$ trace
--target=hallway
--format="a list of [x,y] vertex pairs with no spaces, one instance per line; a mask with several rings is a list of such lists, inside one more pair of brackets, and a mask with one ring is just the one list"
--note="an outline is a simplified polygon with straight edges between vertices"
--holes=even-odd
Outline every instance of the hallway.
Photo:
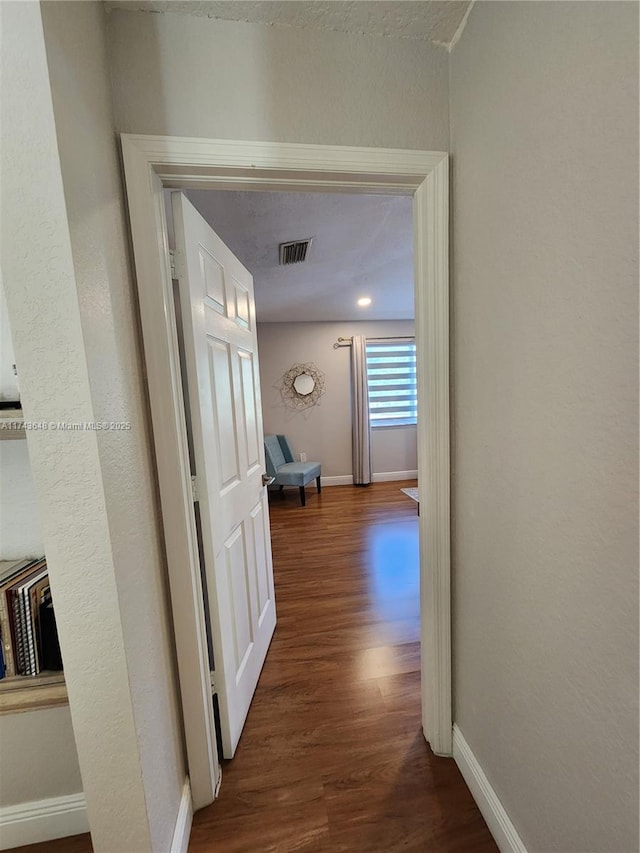
[[[234,761],[224,763],[222,789],[217,802],[195,814],[188,853],[287,853],[300,850],[323,853],[494,853],[496,846],[453,760],[433,756],[422,737],[420,718],[418,532],[416,504],[399,490],[413,482],[374,483],[366,489],[350,486],[326,488],[320,496],[308,488],[307,507],[300,508],[297,488],[272,495],[270,509],[278,624]],[[88,834],[20,848],[21,853],[91,853]]]
[[320,496],[309,488],[307,506],[301,509],[296,489],[271,495],[271,518],[278,625],[235,758],[224,765],[221,795],[214,805],[195,814],[189,853],[288,851],[432,851],[489,852],[497,849],[453,761],[433,756],[424,742],[420,725],[418,530],[416,504],[399,491],[406,483],[376,483],[367,488],[345,486],[325,489]]

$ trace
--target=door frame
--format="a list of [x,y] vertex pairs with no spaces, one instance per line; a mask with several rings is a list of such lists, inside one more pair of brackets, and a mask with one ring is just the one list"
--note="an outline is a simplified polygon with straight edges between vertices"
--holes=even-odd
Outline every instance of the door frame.
[[424,736],[436,754],[452,755],[450,570],[450,519],[448,243],[448,155],[443,152],[121,134],[121,140],[134,255],[164,533],[189,772],[195,810],[214,800],[218,771],[198,549],[193,514],[190,474],[163,192],[164,188],[309,191],[413,195],[416,350],[418,385],[418,471],[420,495],[420,589],[422,680],[422,720]]

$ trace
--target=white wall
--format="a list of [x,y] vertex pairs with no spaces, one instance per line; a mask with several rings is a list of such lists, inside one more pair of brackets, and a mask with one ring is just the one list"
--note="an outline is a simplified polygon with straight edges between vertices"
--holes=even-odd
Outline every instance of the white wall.
[[[308,459],[321,461],[323,477],[352,477],[351,431],[350,350],[346,347],[332,348],[338,338],[360,333],[370,337],[400,335],[405,336],[414,334],[414,321],[372,321],[368,322],[322,323],[258,323],[258,338],[263,416],[265,434],[286,434],[297,459],[300,451],[307,452]],[[416,426],[372,429],[372,465],[374,473],[416,471],[417,465]],[[302,411],[292,410],[284,405],[278,388],[282,375],[296,362],[314,362],[325,374],[326,391],[317,405]]]
[[4,289],[0,280],[0,401],[16,401],[19,397],[18,382],[13,370],[15,359],[10,329]]
[[[44,550],[39,514],[30,466],[26,441],[0,440],[0,560],[8,560],[42,556]],[[13,371],[15,360],[4,291],[0,284],[0,400],[14,401],[19,399],[17,379]]]
[[268,26],[170,14],[152,14],[115,10],[108,14],[109,37],[117,130],[138,133],[443,150],[448,148],[448,55],[446,49],[420,41]]
[[44,548],[40,517],[29,459],[26,440],[1,440],[0,445],[0,560],[17,560],[29,557],[41,557],[44,553]]
[[4,280],[26,418],[30,420],[81,421],[131,421],[132,429],[125,432],[39,432],[29,436],[29,449],[43,520],[44,543],[50,571],[73,722],[94,847],[97,852],[166,850],[170,846],[185,775],[161,545],[132,279],[129,267],[122,190],[113,129],[102,3],[3,3],[2,102],[3,135],[2,158],[2,255]]
[[638,8],[632,3],[564,3],[476,2],[451,62],[454,251],[453,260],[453,478],[454,717],[530,851],[587,851],[628,853],[638,850]]

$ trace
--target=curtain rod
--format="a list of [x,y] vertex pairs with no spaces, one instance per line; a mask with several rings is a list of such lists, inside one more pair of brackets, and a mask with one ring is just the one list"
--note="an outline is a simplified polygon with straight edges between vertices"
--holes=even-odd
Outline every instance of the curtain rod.
[[[374,337],[366,338],[367,341],[377,342],[378,341],[393,340],[400,341],[409,340],[413,341],[416,336],[389,336],[387,337]],[[336,349],[343,346],[348,346],[352,345],[353,339],[352,337],[347,338],[343,337],[339,337],[336,343],[334,343],[333,348]]]

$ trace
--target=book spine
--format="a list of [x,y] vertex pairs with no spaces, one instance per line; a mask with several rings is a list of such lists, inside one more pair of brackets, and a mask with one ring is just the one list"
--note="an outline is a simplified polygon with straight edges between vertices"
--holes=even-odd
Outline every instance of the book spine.
[[45,598],[43,602],[40,606],[40,623],[42,635],[42,652],[43,668],[47,670],[57,671],[63,668],[58,639],[54,610],[50,596]]
[[16,675],[16,671],[14,663],[14,659],[10,619],[7,604],[7,593],[5,589],[0,589],[0,634],[4,658],[5,672],[6,677],[10,677]]
[[41,631],[40,620],[40,606],[44,599],[46,591],[50,589],[47,573],[34,586],[29,593],[29,597],[31,612],[31,622],[34,640],[36,656],[36,669],[38,673],[44,669]]
[[43,660],[40,625],[39,610],[41,598],[40,589],[36,588],[34,592],[30,594],[31,614],[31,621],[35,646],[36,656],[36,666],[38,674],[43,668]]
[[16,675],[26,675],[26,666],[24,646],[24,635],[22,629],[22,624],[19,595],[15,590],[10,590],[9,595],[11,606],[13,629],[12,635],[15,658],[15,663]]
[[28,589],[25,588],[20,590],[20,607],[25,639],[26,661],[26,675],[33,675],[37,674],[35,650],[35,640],[32,627],[31,619],[29,593]]

